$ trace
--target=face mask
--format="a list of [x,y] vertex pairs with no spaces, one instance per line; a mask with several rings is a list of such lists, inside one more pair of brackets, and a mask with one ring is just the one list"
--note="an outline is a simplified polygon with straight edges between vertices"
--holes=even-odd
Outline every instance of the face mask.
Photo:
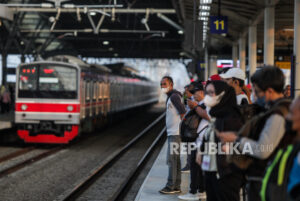
[[166,94],[167,93],[169,92],[169,87],[165,88],[161,88],[161,91]]
[[204,99],[204,103],[206,106],[211,108],[215,106],[219,103],[222,98],[224,94],[224,90],[220,95],[212,97],[213,96],[205,95]]
[[263,107],[265,107],[266,103],[264,95],[263,97],[259,97],[257,98],[255,103],[260,106]]

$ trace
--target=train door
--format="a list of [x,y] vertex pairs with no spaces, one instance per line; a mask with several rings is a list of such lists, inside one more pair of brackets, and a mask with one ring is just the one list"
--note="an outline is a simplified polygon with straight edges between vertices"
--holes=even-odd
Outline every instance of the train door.
[[85,83],[85,93],[86,91],[85,98],[85,117],[89,117],[90,115],[90,105],[91,107],[90,102],[90,98],[91,100],[90,95],[90,83],[91,82],[87,81]]
[[99,107],[99,111],[102,116],[104,112],[103,109],[103,101],[102,90],[103,92],[102,87],[102,83],[104,82],[100,81],[98,84],[98,95]]
[[98,95],[98,81],[95,81],[94,84],[94,89],[95,103],[95,115],[97,116],[99,113],[99,107],[98,100],[99,102]]
[[80,90],[79,88],[80,92],[80,119],[84,119],[85,117],[85,81],[82,79],[80,79]]

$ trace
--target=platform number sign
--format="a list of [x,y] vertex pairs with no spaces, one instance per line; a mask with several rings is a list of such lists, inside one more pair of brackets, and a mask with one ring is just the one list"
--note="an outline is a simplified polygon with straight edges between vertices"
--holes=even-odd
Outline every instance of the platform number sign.
[[210,33],[215,34],[220,34],[227,33],[228,25],[228,21],[227,16],[210,16]]

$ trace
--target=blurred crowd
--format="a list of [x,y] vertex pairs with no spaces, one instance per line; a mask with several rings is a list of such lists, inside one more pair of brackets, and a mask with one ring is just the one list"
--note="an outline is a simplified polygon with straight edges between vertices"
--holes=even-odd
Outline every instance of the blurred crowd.
[[1,85],[0,88],[0,113],[3,114],[10,112],[12,109],[13,111],[14,103],[14,89],[12,85]]
[[[300,97],[291,98],[291,85],[285,86],[285,76],[279,68],[271,66],[265,66],[255,72],[250,78],[250,82],[247,86],[245,72],[238,68],[231,68],[212,76],[206,81],[193,82],[186,86],[183,95],[173,88],[173,79],[168,76],[163,77],[161,83],[162,91],[167,94],[166,107],[166,124],[168,140],[168,147],[167,164],[169,168],[168,180],[164,188],[159,191],[163,194],[172,194],[181,193],[181,173],[190,172],[190,189],[188,193],[177,196],[183,200],[232,201],[238,201],[242,198],[249,201],[279,201],[300,200]],[[186,165],[181,169],[180,155],[187,154]],[[181,151],[185,146],[186,152]]]

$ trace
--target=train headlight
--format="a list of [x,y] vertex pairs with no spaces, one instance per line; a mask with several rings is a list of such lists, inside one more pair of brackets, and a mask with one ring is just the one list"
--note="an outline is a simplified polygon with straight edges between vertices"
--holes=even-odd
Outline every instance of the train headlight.
[[21,106],[21,110],[25,111],[28,107],[26,104],[22,104]]
[[73,106],[69,105],[68,107],[67,105],[67,109],[69,112],[73,111],[74,107],[73,109]]

